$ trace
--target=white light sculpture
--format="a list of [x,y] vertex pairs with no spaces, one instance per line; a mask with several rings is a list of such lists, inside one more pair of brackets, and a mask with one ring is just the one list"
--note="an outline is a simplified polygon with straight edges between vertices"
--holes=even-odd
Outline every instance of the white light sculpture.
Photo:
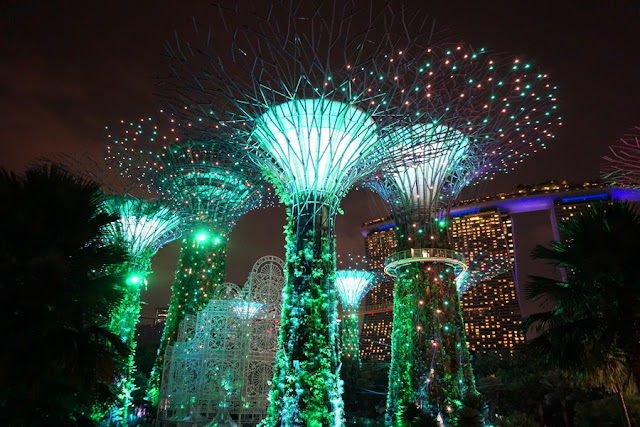
[[237,425],[257,425],[266,414],[268,405],[269,382],[273,377],[275,356],[277,348],[282,287],[285,280],[282,260],[273,256],[266,256],[257,260],[243,289],[227,281],[218,287],[206,307],[195,315],[187,315],[180,324],[177,341],[167,347],[160,392],[158,426],[171,427],[182,422],[200,426]]
[[357,310],[364,296],[374,287],[379,283],[379,275],[374,272],[366,270],[357,270],[337,270],[335,280],[339,298],[343,308],[344,314],[342,320],[342,355],[343,359],[353,360],[360,364],[359,349],[358,318]]

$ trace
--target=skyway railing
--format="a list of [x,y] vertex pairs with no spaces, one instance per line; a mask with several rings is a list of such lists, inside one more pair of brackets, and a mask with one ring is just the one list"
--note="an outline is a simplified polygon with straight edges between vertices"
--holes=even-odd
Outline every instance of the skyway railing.
[[458,276],[463,273],[468,269],[464,256],[459,253],[449,249],[435,248],[416,248],[394,253],[385,260],[384,272],[390,276],[397,277],[396,271],[398,267],[412,263],[434,262],[447,264],[454,267],[456,276]]

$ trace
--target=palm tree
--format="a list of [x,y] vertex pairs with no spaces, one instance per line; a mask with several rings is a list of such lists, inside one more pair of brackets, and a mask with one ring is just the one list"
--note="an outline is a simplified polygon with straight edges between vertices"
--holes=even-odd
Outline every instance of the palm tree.
[[537,246],[533,252],[534,258],[544,259],[563,270],[566,280],[561,281],[534,276],[526,289],[527,298],[552,304],[554,309],[532,315],[525,319],[524,327],[540,334],[530,342],[531,348],[546,365],[555,367],[581,382],[584,386],[603,387],[619,395],[624,406],[623,392],[630,382],[640,389],[640,313],[637,309],[640,305],[640,247],[640,217],[627,203],[594,203],[581,215],[575,216],[560,226],[565,240],[552,242],[551,248]]
[[101,199],[98,184],[76,177],[60,167],[49,165],[30,167],[22,177],[0,168],[0,297],[4,305],[0,313],[0,322],[3,326],[3,344],[0,351],[0,408],[0,424],[17,426],[30,425],[89,425],[93,414],[99,413],[113,399],[112,384],[127,349],[107,328],[109,315],[121,296],[117,286],[123,278],[118,266],[125,262],[125,255],[120,249],[104,244],[102,236],[104,226],[115,219],[101,211]]

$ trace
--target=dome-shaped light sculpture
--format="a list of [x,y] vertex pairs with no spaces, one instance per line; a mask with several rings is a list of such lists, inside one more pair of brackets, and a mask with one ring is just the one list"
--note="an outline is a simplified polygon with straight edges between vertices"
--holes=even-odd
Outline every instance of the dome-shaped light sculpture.
[[460,309],[458,284],[463,285],[468,266],[463,256],[451,250],[447,224],[450,206],[464,186],[473,179],[488,178],[497,172],[507,171],[547,144],[553,136],[552,130],[560,119],[556,109],[556,88],[549,83],[547,75],[536,70],[529,63],[497,56],[492,58],[482,51],[478,53],[462,45],[449,50],[428,52],[425,62],[435,75],[449,75],[446,85],[433,88],[442,108],[437,104],[424,104],[442,119],[429,123],[400,127],[388,136],[397,140],[399,146],[423,140],[428,149],[411,149],[415,163],[381,175],[370,185],[388,202],[397,225],[398,251],[386,260],[385,272],[396,277],[394,293],[394,315],[387,415],[387,422],[401,426],[408,407],[417,405],[449,422],[455,422],[456,414],[466,393],[475,391]]
[[339,299],[341,303],[343,312],[342,321],[342,348],[341,354],[344,361],[354,361],[360,365],[358,322],[358,309],[363,298],[369,291],[379,284],[381,278],[379,274],[368,269],[366,258],[348,255],[346,256],[338,256],[338,268],[336,272],[335,281]]

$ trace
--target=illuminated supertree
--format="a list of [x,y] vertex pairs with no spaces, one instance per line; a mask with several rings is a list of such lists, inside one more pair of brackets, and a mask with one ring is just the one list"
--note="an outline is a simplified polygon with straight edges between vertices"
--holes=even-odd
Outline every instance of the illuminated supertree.
[[257,173],[243,158],[243,152],[235,145],[216,139],[198,141],[179,138],[180,128],[175,122],[170,129],[162,130],[149,119],[137,122],[123,123],[124,127],[116,136],[110,135],[114,145],[110,148],[112,159],[117,161],[119,170],[138,179],[152,191],[178,209],[186,219],[185,231],[166,321],[158,353],[158,357],[151,376],[148,397],[157,404],[159,382],[161,377],[163,355],[167,346],[175,341],[180,323],[186,314],[194,314],[206,306],[214,289],[224,282],[227,241],[232,228],[245,213],[260,206],[264,202],[267,189],[262,185]]
[[124,293],[123,299],[111,316],[110,329],[121,337],[122,341],[130,346],[131,350],[124,377],[118,379],[117,388],[119,396],[117,407],[109,414],[110,421],[116,424],[125,424],[127,419],[127,410],[132,403],[131,393],[135,388],[133,376],[135,369],[135,331],[140,313],[140,289],[147,284],[146,277],[151,268],[151,259],[160,247],[180,237],[182,220],[175,211],[162,205],[126,194],[128,195],[110,195],[106,197],[103,210],[112,215],[117,216],[118,220],[110,224],[105,231],[108,240],[127,249],[130,261],[125,267],[128,279],[123,287]]
[[387,408],[387,423],[396,426],[408,425],[405,415],[408,408],[415,405],[437,416],[448,425],[456,425],[461,402],[466,393],[475,391],[460,309],[458,284],[468,268],[463,256],[452,251],[447,225],[449,208],[463,187],[473,179],[490,178],[497,172],[507,171],[547,144],[553,136],[551,130],[559,119],[556,109],[555,87],[548,82],[547,75],[536,71],[529,63],[481,52],[476,53],[468,46],[460,45],[450,49],[429,51],[426,60],[432,76],[449,75],[443,86],[434,84],[427,78],[424,85],[430,85],[442,104],[422,104],[421,108],[435,109],[443,120],[398,127],[387,135],[401,145],[421,141],[428,149],[413,150],[415,162],[380,176],[370,184],[389,204],[397,225],[398,251],[386,261],[385,272],[396,277],[394,293],[394,314]]
[[342,358],[346,361],[354,361],[360,365],[358,322],[358,309],[363,298],[369,291],[379,284],[381,278],[379,274],[368,269],[368,264],[365,258],[350,256],[338,256],[338,270],[336,271],[335,282],[336,287],[343,311],[342,322]]
[[610,146],[611,155],[603,158],[606,162],[602,169],[602,175],[604,180],[612,184],[636,189],[640,189],[640,127],[636,126],[630,133],[620,138],[617,144]]
[[[280,342],[266,425],[299,426],[338,426],[344,422],[336,335],[337,319],[334,221],[341,199],[353,183],[383,167],[392,167],[404,154],[389,150],[397,142],[383,136],[391,126],[416,120],[433,121],[428,112],[411,109],[410,101],[416,93],[424,95],[427,88],[411,86],[417,79],[417,69],[409,77],[404,74],[413,60],[404,47],[414,46],[413,39],[429,43],[432,28],[415,15],[356,7],[352,2],[325,2],[324,9],[291,1],[289,9],[283,1],[260,13],[223,14],[218,25],[201,32],[205,39],[202,43],[175,44],[168,47],[175,76],[163,83],[175,113],[199,132],[222,131],[244,146],[255,163],[260,166],[288,208],[288,224],[286,228],[287,280],[284,290]],[[255,24],[241,26],[242,16],[257,16]],[[407,29],[413,26],[421,30],[409,36]]]

